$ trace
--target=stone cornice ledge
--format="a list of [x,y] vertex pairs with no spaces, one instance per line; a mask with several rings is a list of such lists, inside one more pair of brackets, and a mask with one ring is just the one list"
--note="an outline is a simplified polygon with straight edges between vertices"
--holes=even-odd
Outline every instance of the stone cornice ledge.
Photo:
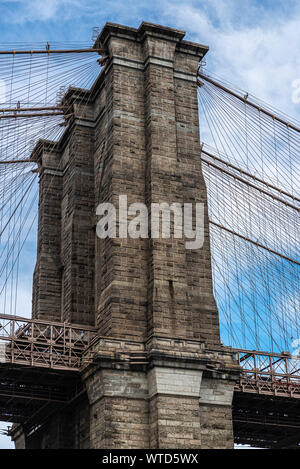
[[100,45],[105,45],[111,36],[125,38],[136,41],[143,41],[146,36],[150,36],[178,43],[177,44],[177,48],[179,52],[190,54],[202,57],[208,52],[209,47],[205,45],[183,40],[185,36],[185,31],[155,24],[154,23],[142,22],[138,29],[114,23],[107,22],[100,33],[93,47],[97,48]]

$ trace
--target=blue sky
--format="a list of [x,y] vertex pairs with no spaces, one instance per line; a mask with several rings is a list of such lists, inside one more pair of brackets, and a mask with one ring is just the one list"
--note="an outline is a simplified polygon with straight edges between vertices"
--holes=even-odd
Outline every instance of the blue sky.
[[0,18],[1,42],[59,41],[63,40],[74,41],[90,41],[93,26],[101,27],[106,21],[117,22],[132,26],[138,27],[142,20],[173,26],[187,31],[187,39],[198,41],[210,45],[211,51],[207,57],[208,68],[236,83],[241,87],[293,115],[300,115],[299,106],[292,103],[292,81],[300,77],[300,58],[298,52],[300,40],[300,2],[296,0],[242,0],[171,0],[138,1],[134,0],[49,0],[45,1],[39,0],[0,1]]
[[[291,83],[300,78],[300,58],[299,54],[300,34],[300,4],[299,0],[209,0],[154,0],[150,1],[134,0],[36,0],[4,1],[0,0],[0,43],[14,43],[27,42],[90,41],[93,27],[97,26],[101,28],[106,21],[120,23],[135,27],[139,26],[142,21],[148,21],[182,29],[187,32],[186,39],[208,44],[211,49],[207,57],[207,69],[228,80],[300,120],[300,103],[294,103],[292,99],[293,88]],[[25,281],[21,288],[26,307],[30,307],[31,291],[27,291]],[[9,439],[0,437],[0,448],[10,447]]]

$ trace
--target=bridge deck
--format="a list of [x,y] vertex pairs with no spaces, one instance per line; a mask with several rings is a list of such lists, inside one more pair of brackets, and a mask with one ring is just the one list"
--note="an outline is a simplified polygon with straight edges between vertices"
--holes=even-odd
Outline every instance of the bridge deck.
[[[1,315],[0,320],[0,420],[24,424],[28,428],[32,428],[61,406],[67,406],[85,392],[80,382],[80,370],[82,366],[83,354],[92,343],[97,331],[90,327],[51,322]],[[286,352],[282,354],[234,349],[238,362],[243,368],[240,380],[236,385],[233,403],[233,416],[235,440],[239,443],[262,447],[275,447],[284,445],[297,448],[300,441],[300,367],[299,357],[293,357]]]
[[235,443],[260,448],[269,448],[280,449],[287,448],[300,449],[300,400],[286,397],[276,397],[236,391],[234,394],[233,405],[233,424]]

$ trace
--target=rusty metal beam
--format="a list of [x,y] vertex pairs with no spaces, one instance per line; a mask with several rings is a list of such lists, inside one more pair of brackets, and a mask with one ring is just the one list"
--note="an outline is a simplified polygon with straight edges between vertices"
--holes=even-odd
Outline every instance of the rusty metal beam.
[[81,362],[83,353],[90,345],[92,340],[96,334],[96,330],[92,327],[36,320],[6,315],[0,315],[0,341],[4,346],[1,359],[3,363],[26,366],[32,366],[42,368],[50,368],[60,370],[79,370],[81,366]]
[[4,108],[0,108],[0,113],[12,112],[13,113],[21,112],[40,111],[60,110],[64,110],[68,108],[65,106],[42,106],[40,107],[28,107]]
[[33,163],[37,164],[38,163],[30,159],[24,159],[22,160],[5,160],[1,161],[0,159],[0,164],[8,164],[25,163]]
[[51,112],[39,113],[21,114],[12,114],[2,115],[1,114],[0,119],[15,118],[20,118],[20,117],[24,118],[39,117],[48,116],[52,116],[63,115],[63,111],[58,111],[56,112]]
[[242,349],[232,349],[237,355],[238,362],[242,367],[242,372],[240,380],[236,385],[236,391],[244,393],[271,396],[277,396],[300,399],[300,376],[299,371],[300,357],[296,357],[286,353],[287,352],[278,353],[255,351],[250,351]]

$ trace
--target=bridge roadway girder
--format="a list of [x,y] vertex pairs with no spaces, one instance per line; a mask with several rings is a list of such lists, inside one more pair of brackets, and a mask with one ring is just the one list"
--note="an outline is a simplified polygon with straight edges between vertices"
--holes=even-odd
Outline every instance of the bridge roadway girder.
[[[58,410],[66,407],[78,397],[85,392],[80,380],[80,373],[76,371],[67,371],[48,369],[37,367],[26,367],[14,364],[0,364],[0,420],[16,423],[20,423],[29,431],[43,424],[49,416]],[[233,405],[233,423],[235,443],[263,448],[300,448],[300,399],[274,396],[243,392],[236,390],[234,394]]]
[[[90,327],[0,315],[0,392],[0,420],[15,423],[20,423],[29,430],[41,425],[55,411],[67,406],[85,393],[80,377],[80,369],[90,364],[94,358],[91,347],[97,334],[96,329]],[[293,357],[286,352],[277,353],[232,349],[228,348],[227,353],[236,353],[238,365],[242,368],[240,379],[236,384],[233,402],[233,414],[234,434],[236,443],[247,444],[253,446],[273,448],[290,447],[299,448],[300,438],[300,370],[299,357]],[[141,342],[136,345],[136,353],[132,352],[124,358],[127,365],[131,367],[142,366],[147,368],[149,358],[146,345]],[[204,353],[198,341],[193,341],[192,358],[195,350]],[[123,355],[118,352],[115,357],[117,366]],[[115,339],[118,345],[114,346],[118,351],[118,346],[123,347],[119,340]]]
[[13,423],[20,423],[29,429],[34,426],[42,424],[44,420],[57,410],[64,407],[83,391],[79,373],[75,371],[66,371],[54,370],[49,368],[31,367],[14,364],[0,363],[0,421],[5,421]]
[[300,449],[300,399],[284,397],[263,395],[236,391],[234,394],[233,405],[233,423],[235,443],[260,448],[286,449],[284,448]]

